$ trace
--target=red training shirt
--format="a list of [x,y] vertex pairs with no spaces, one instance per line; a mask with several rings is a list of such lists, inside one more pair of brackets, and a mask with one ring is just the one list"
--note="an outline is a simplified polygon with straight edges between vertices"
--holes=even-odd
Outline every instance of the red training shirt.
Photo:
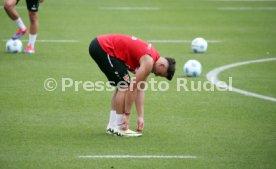
[[130,71],[134,72],[135,70],[139,68],[140,64],[139,61],[141,57],[147,54],[153,58],[154,62],[158,60],[160,56],[158,52],[151,44],[147,43],[144,41],[132,36],[117,34],[108,34],[106,35],[102,35],[97,37],[97,39],[100,45],[105,52],[112,57],[115,57],[123,61]]

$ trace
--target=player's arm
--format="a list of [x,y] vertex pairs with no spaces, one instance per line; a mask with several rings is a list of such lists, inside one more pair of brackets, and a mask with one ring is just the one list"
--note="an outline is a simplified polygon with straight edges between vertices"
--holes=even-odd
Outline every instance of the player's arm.
[[145,95],[144,91],[145,85],[144,83],[140,83],[142,84],[137,89],[137,93],[135,101],[136,110],[138,115],[137,120],[137,129],[135,130],[139,131],[142,131],[144,128],[144,99]]
[[[151,73],[153,66],[154,62],[152,58],[148,55],[144,55],[146,56],[141,57],[140,62],[140,66],[135,75],[133,79],[130,84],[130,85],[126,94],[125,105],[125,113],[128,117],[130,113],[132,105],[136,98],[137,92],[137,85],[139,85],[139,82],[144,81],[146,80],[147,76]],[[128,124],[126,124],[127,127]],[[129,122],[125,122],[127,123]]]

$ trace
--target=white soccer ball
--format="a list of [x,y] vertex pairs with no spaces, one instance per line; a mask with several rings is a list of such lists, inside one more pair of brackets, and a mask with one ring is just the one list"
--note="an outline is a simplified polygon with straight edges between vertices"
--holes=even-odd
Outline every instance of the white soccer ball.
[[203,53],[207,51],[208,45],[207,41],[205,39],[198,37],[200,38],[195,38],[192,42],[191,44],[192,50],[194,53]]
[[189,77],[196,77],[200,75],[202,71],[202,67],[200,63],[201,62],[199,62],[196,60],[188,60],[184,65],[183,70],[185,75]]
[[23,46],[21,40],[17,39],[15,40],[9,39],[11,40],[8,40],[6,44],[6,48],[7,52],[14,53],[18,53],[22,51]]

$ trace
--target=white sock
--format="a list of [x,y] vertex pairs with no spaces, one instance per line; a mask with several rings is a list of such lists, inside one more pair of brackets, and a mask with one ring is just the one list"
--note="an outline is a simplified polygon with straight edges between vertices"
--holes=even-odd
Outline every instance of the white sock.
[[118,126],[121,124],[122,124],[123,120],[123,114],[116,114],[116,120],[115,125]]
[[116,116],[116,111],[115,110],[111,110],[110,113],[109,120],[109,124],[107,125],[113,128],[115,126]]
[[19,18],[15,20],[15,22],[18,28],[22,29],[23,30],[27,29],[26,28],[25,24],[24,23],[20,17]]
[[31,35],[33,34],[29,34],[29,40],[28,45],[32,45],[30,46],[34,49],[35,42],[37,37],[37,34]]

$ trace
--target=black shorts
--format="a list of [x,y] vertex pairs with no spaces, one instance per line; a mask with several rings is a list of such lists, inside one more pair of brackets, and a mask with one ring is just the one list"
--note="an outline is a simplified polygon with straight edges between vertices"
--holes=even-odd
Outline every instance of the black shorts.
[[128,73],[128,70],[126,66],[122,61],[117,58],[113,56],[109,56],[101,47],[97,39],[96,38],[90,43],[89,50],[90,56],[92,57],[97,64],[101,70],[105,75],[109,81],[112,86],[123,87],[127,87],[130,83],[130,77]]
[[[27,8],[29,11],[33,12],[37,12],[39,7],[39,0],[26,0]],[[17,0],[16,5],[19,1],[21,0]]]

